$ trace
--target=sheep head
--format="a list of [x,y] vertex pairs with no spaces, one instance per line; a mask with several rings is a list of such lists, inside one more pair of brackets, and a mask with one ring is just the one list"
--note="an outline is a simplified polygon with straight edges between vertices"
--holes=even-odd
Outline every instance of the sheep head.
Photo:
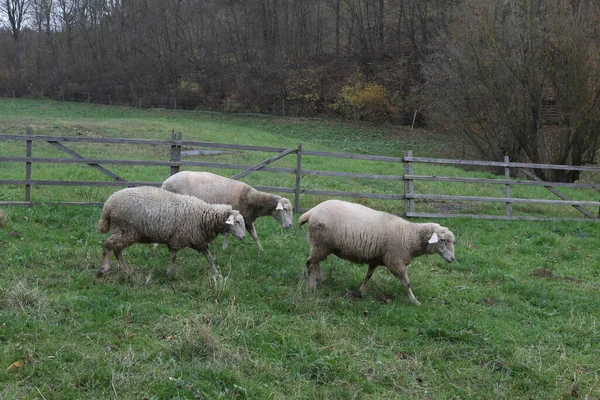
[[276,206],[271,215],[284,227],[282,228],[288,228],[292,226],[293,214],[293,210],[291,202],[287,199],[282,197],[283,198],[279,198]]
[[228,227],[228,232],[235,236],[237,239],[242,240],[245,238],[245,232],[246,232],[244,220],[242,215],[236,210],[232,210],[229,214],[227,219],[225,223]]
[[432,234],[428,241],[427,246],[427,253],[432,254],[438,253],[446,262],[453,262],[455,259],[454,246],[454,242],[455,238],[453,233],[448,229],[444,227],[438,225]]

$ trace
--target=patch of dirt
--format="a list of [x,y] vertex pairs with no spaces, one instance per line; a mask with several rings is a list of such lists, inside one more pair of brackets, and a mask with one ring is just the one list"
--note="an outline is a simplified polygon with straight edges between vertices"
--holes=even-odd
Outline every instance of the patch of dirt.
[[363,299],[363,296],[357,291],[349,291],[343,294],[344,299],[345,298],[347,298],[353,300],[359,300]]
[[482,303],[487,306],[492,306],[497,304],[497,300],[493,298],[489,297],[486,297],[482,299]]
[[580,283],[582,281],[579,279],[567,276],[559,276],[555,274],[550,270],[544,268],[540,268],[535,270],[531,273],[531,276],[548,279],[560,280],[564,280],[572,282]]
[[380,294],[375,295],[373,299],[373,302],[379,302],[383,304],[388,304],[397,298],[395,297],[397,296],[385,294],[384,293],[380,293]]
[[489,368],[494,372],[496,372],[507,371],[508,369],[504,362],[498,360],[488,361],[484,359],[480,359],[477,363],[481,366],[485,366]]
[[540,268],[535,270],[531,273],[531,277],[532,276],[540,278],[547,278],[556,279],[560,278],[556,275],[550,270],[542,268]]
[[14,231],[10,233],[9,236],[13,238],[19,238],[21,237],[21,233],[17,231]]

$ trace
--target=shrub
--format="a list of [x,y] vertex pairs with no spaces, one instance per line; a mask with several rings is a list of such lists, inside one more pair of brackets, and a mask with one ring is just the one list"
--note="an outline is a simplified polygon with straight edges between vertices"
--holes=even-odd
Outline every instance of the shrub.
[[385,120],[389,119],[390,115],[395,112],[394,107],[390,104],[385,87],[381,85],[373,83],[368,83],[364,84],[360,81],[350,82],[344,86],[338,95],[336,101],[332,107],[346,117],[353,115],[354,119],[369,120]]

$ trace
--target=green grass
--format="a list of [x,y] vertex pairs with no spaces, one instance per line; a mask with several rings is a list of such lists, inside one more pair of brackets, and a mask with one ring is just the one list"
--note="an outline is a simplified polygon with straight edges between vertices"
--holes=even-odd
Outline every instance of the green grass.
[[[226,116],[212,113],[160,110],[138,110],[134,108],[101,106],[82,104],[8,99],[0,101],[0,133],[23,134],[27,126],[32,126],[35,134],[95,137],[120,137],[170,139],[171,130],[184,132],[184,139],[293,148],[301,142],[306,150],[340,151],[401,157],[406,149],[412,150],[415,156],[449,156],[442,151],[453,152],[453,144],[443,137],[421,130],[412,132],[408,129],[384,125],[376,127],[317,120],[278,119],[270,117]],[[405,183],[397,181],[303,175],[301,188],[369,193],[402,194]],[[81,143],[69,143],[68,147],[89,158],[156,160],[166,161],[170,158],[168,146],[112,145]],[[328,158],[304,155],[302,169],[365,173],[381,175],[402,175],[404,165],[397,163]],[[437,194],[461,196],[504,197],[504,185],[418,181],[414,185],[416,194]],[[32,201],[104,201],[115,189],[111,187],[65,187],[33,186]],[[505,203],[440,201],[417,200],[415,212],[505,215]],[[52,164],[33,164],[32,179],[95,180],[105,181],[111,179],[86,165]],[[512,216],[583,218],[582,214],[569,205],[557,205],[512,203]],[[184,156],[184,160],[254,165],[273,155],[273,153],[241,151],[225,151],[221,154],[205,156]],[[161,181],[168,177],[169,167],[107,165],[110,170],[129,181]],[[455,176],[475,178],[502,178],[488,172],[431,164],[414,163],[414,175]],[[295,174],[256,172],[241,179],[249,184],[290,188],[295,186]],[[517,198],[558,199],[544,187],[512,185],[511,196]],[[63,158],[69,156],[47,143],[34,141],[33,156]],[[598,201],[597,190],[560,188],[561,192],[575,200]],[[24,164],[1,163],[0,174],[9,179],[24,179]],[[0,193],[1,201],[24,201],[24,187],[6,185]],[[364,204],[396,213],[403,213],[403,203],[396,201],[381,202],[360,199]],[[5,141],[0,149],[0,155],[25,155],[24,142]],[[323,196],[302,195],[301,207],[308,208],[323,200]],[[296,156],[287,156],[269,166],[295,168]],[[587,183],[600,183],[600,174],[589,174],[584,177]],[[205,168],[210,171],[232,176],[237,170]],[[598,207],[586,207],[595,216]]]
[[[369,284],[366,298],[358,300],[345,294],[359,287],[367,268],[331,256],[324,266],[325,281],[312,296],[307,296],[304,272],[308,248],[305,226],[282,230],[271,217],[257,220],[257,230],[265,251],[259,254],[252,240],[234,241],[223,251],[220,237],[210,247],[224,278],[218,281],[211,279],[205,258],[190,249],[180,251],[173,280],[164,276],[170,254],[164,246],[134,245],[123,254],[134,270],[130,275],[120,270],[113,257],[111,273],[98,280],[93,274],[100,265],[103,236],[96,232],[99,207],[47,206],[2,208],[0,219],[0,399],[265,399],[453,399],[567,399],[600,397],[599,362],[600,254],[597,250],[600,224],[563,222],[501,222],[460,219],[439,220],[456,234],[456,262],[447,265],[437,256],[416,258],[409,270],[412,288],[422,307],[411,305],[400,282],[384,269],[378,270]],[[159,137],[172,128],[216,133],[205,140],[291,147],[312,131],[317,137],[319,122],[221,116],[156,110],[144,111],[62,103],[1,101],[0,122],[3,132],[19,133],[34,120],[40,131],[48,129],[57,135],[70,126],[97,136]],[[352,152],[362,146],[358,128],[323,122],[323,132],[346,137]],[[398,138],[385,136],[380,154],[374,144],[372,154],[392,155],[390,148],[404,146]],[[301,141],[320,150],[335,150],[334,145],[305,137]],[[417,144],[432,154],[436,151],[425,139]],[[59,171],[63,174],[88,174],[73,167]],[[163,170],[147,170],[147,176],[159,180]],[[240,130],[248,133],[247,142],[237,135],[222,136]],[[390,202],[369,201],[369,205],[391,208]],[[387,182],[373,182],[373,189],[386,190]],[[61,187],[40,194],[61,196]],[[288,123],[297,133],[283,129]],[[22,367],[9,367],[18,360]]]

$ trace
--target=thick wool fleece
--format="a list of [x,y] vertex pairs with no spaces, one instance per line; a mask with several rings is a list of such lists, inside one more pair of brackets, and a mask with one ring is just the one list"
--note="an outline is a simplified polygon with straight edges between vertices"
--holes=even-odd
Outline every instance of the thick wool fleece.
[[155,187],[137,187],[120,190],[109,197],[104,206],[101,218],[98,224],[98,230],[102,233],[111,232],[111,247],[122,247],[134,243],[164,243],[174,250],[190,247],[198,250],[206,248],[211,241],[220,233],[224,233],[229,229],[226,220],[232,211],[232,207],[228,205],[211,205],[194,197],[175,194]]
[[291,211],[291,203],[286,198],[257,190],[243,182],[206,172],[182,171],[170,177],[163,183],[162,188],[171,192],[195,196],[209,203],[220,204],[229,204],[243,216],[246,226],[251,226],[258,217],[271,215],[280,201],[287,202]]
[[369,264],[369,269],[360,289],[361,295],[364,295],[366,285],[378,265],[383,265],[402,281],[408,292],[409,299],[419,305],[411,290],[407,274],[407,267],[414,258],[426,254],[439,254],[448,262],[454,261],[454,236],[452,232],[436,223],[412,223],[394,215],[374,210],[358,204],[337,200],[328,200],[318,205],[300,216],[299,224],[309,223],[308,238],[310,245],[310,253],[307,263],[309,291],[323,279],[319,264],[330,254],[355,262]]

